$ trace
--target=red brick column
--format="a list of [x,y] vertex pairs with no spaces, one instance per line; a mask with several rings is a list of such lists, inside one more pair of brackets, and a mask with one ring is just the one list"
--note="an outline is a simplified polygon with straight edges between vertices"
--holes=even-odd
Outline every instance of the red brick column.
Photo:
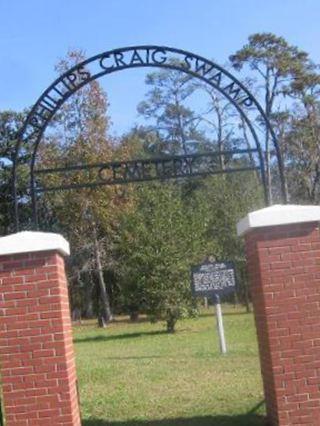
[[319,231],[320,207],[276,206],[250,214],[242,223],[238,229],[240,234],[245,234],[246,252],[260,353],[260,358],[267,411],[270,424],[284,426],[299,425],[320,426],[320,235]]
[[60,235],[29,232],[25,232],[0,239],[0,283],[1,287],[0,298],[0,363],[4,409],[7,426],[35,426],[39,425],[54,426],[80,426],[80,420],[76,382],[76,376],[72,337],[67,285],[62,254],[68,254],[68,243]]

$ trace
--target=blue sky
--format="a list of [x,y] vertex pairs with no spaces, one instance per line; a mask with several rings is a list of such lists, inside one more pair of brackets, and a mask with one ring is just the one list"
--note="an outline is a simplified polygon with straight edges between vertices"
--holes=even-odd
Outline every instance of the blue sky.
[[[20,110],[33,104],[43,91],[55,78],[54,64],[71,48],[83,48],[89,56],[114,48],[138,44],[156,44],[177,47],[211,58],[222,64],[227,60],[228,56],[242,46],[250,33],[267,31],[283,36],[291,43],[309,52],[313,60],[320,63],[320,0],[312,0],[129,0],[0,0],[0,14],[1,18],[0,35],[0,110],[9,109]],[[143,97],[145,92],[144,79],[145,72],[129,70],[105,77],[101,81],[109,96],[111,117],[116,131],[121,131],[131,126],[137,118],[136,105]]]

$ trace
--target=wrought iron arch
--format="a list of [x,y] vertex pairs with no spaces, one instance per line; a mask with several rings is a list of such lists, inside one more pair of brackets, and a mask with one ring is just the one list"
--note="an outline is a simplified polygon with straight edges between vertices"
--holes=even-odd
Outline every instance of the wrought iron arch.
[[[265,130],[270,135],[276,156],[281,187],[281,193],[283,202],[287,201],[286,187],[281,152],[273,129],[261,106],[257,100],[243,84],[227,70],[219,65],[196,54],[183,50],[165,46],[147,45],[120,48],[104,52],[88,59],[71,68],[52,83],[42,94],[32,108],[19,132],[15,149],[12,180],[13,184],[14,212],[16,228],[19,229],[19,218],[17,188],[17,172],[19,152],[23,144],[31,144],[33,148],[30,164],[30,193],[32,201],[33,215],[33,220],[36,225],[38,221],[36,196],[37,190],[35,176],[35,165],[38,148],[45,130],[53,117],[62,105],[72,94],[91,81],[111,73],[130,68],[153,67],[172,69],[188,74],[205,82],[218,91],[234,106],[247,125],[253,138],[256,148],[252,150],[258,153],[260,173],[266,200],[266,204],[269,204],[264,160],[261,145],[253,124],[248,115],[248,111],[254,109],[259,115],[264,124]],[[106,165],[96,164],[88,167],[100,167],[100,172]],[[72,189],[72,184],[68,187],[52,189]],[[66,170],[66,168],[54,169],[60,171]],[[235,150],[234,153],[246,151]],[[81,165],[74,168],[81,169]]]

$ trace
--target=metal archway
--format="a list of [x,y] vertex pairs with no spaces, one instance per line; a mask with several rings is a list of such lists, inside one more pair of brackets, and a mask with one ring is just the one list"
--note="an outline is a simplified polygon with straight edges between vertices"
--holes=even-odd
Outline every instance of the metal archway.
[[[37,188],[35,177],[36,173],[47,172],[43,170],[35,171],[35,164],[38,147],[44,132],[54,115],[62,105],[72,94],[91,81],[111,73],[131,68],[150,67],[157,67],[177,70],[202,80],[218,91],[234,106],[249,128],[255,144],[255,148],[251,150],[235,150],[231,153],[256,151],[259,159],[259,168],[267,204],[269,204],[266,188],[265,166],[261,146],[254,127],[248,116],[248,110],[254,109],[262,119],[265,129],[271,136],[277,160],[283,202],[287,201],[286,189],[282,158],[276,136],[261,106],[257,100],[244,85],[227,70],[215,63],[196,54],[179,49],[164,46],[144,45],[120,48],[108,51],[92,57],[74,66],[54,81],[41,95],[29,113],[18,135],[15,151],[12,180],[13,184],[14,212],[16,228],[19,229],[19,219],[17,185],[17,176],[18,158],[21,147],[25,144],[31,144],[33,148],[30,166],[30,193],[32,201],[33,215],[33,221],[36,225],[38,221],[36,193],[41,192]],[[101,178],[101,171],[107,167],[111,168],[120,163],[109,163],[111,164],[84,165],[83,168],[90,167],[97,167]],[[109,183],[103,180],[90,186],[104,185]],[[73,189],[72,184],[68,187],[53,188],[50,190],[67,189]],[[181,155],[177,157],[173,161],[182,161]],[[59,168],[51,171],[62,171],[68,168]],[[114,184],[123,183],[115,180]],[[163,161],[163,159],[155,159],[154,161]],[[231,171],[241,171],[239,168]],[[82,166],[75,166],[80,170]],[[217,155],[211,152],[211,156]]]

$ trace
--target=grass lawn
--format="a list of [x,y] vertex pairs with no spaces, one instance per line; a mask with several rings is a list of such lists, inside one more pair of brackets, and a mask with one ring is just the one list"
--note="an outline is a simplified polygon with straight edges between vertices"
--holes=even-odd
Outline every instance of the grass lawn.
[[257,345],[252,314],[245,314],[243,309],[224,306],[224,319],[228,350],[228,354],[223,356],[219,354],[215,323],[211,308],[196,319],[183,320],[178,323],[177,332],[173,335],[165,334],[164,323],[150,324],[144,321],[134,324],[130,323],[124,318],[119,318],[106,330],[97,329],[95,322],[74,327],[74,334],[83,423],[84,426],[102,426],[106,425],[123,426],[205,426],[214,425],[237,426],[260,426],[264,424],[264,413],[262,385],[260,375]]

